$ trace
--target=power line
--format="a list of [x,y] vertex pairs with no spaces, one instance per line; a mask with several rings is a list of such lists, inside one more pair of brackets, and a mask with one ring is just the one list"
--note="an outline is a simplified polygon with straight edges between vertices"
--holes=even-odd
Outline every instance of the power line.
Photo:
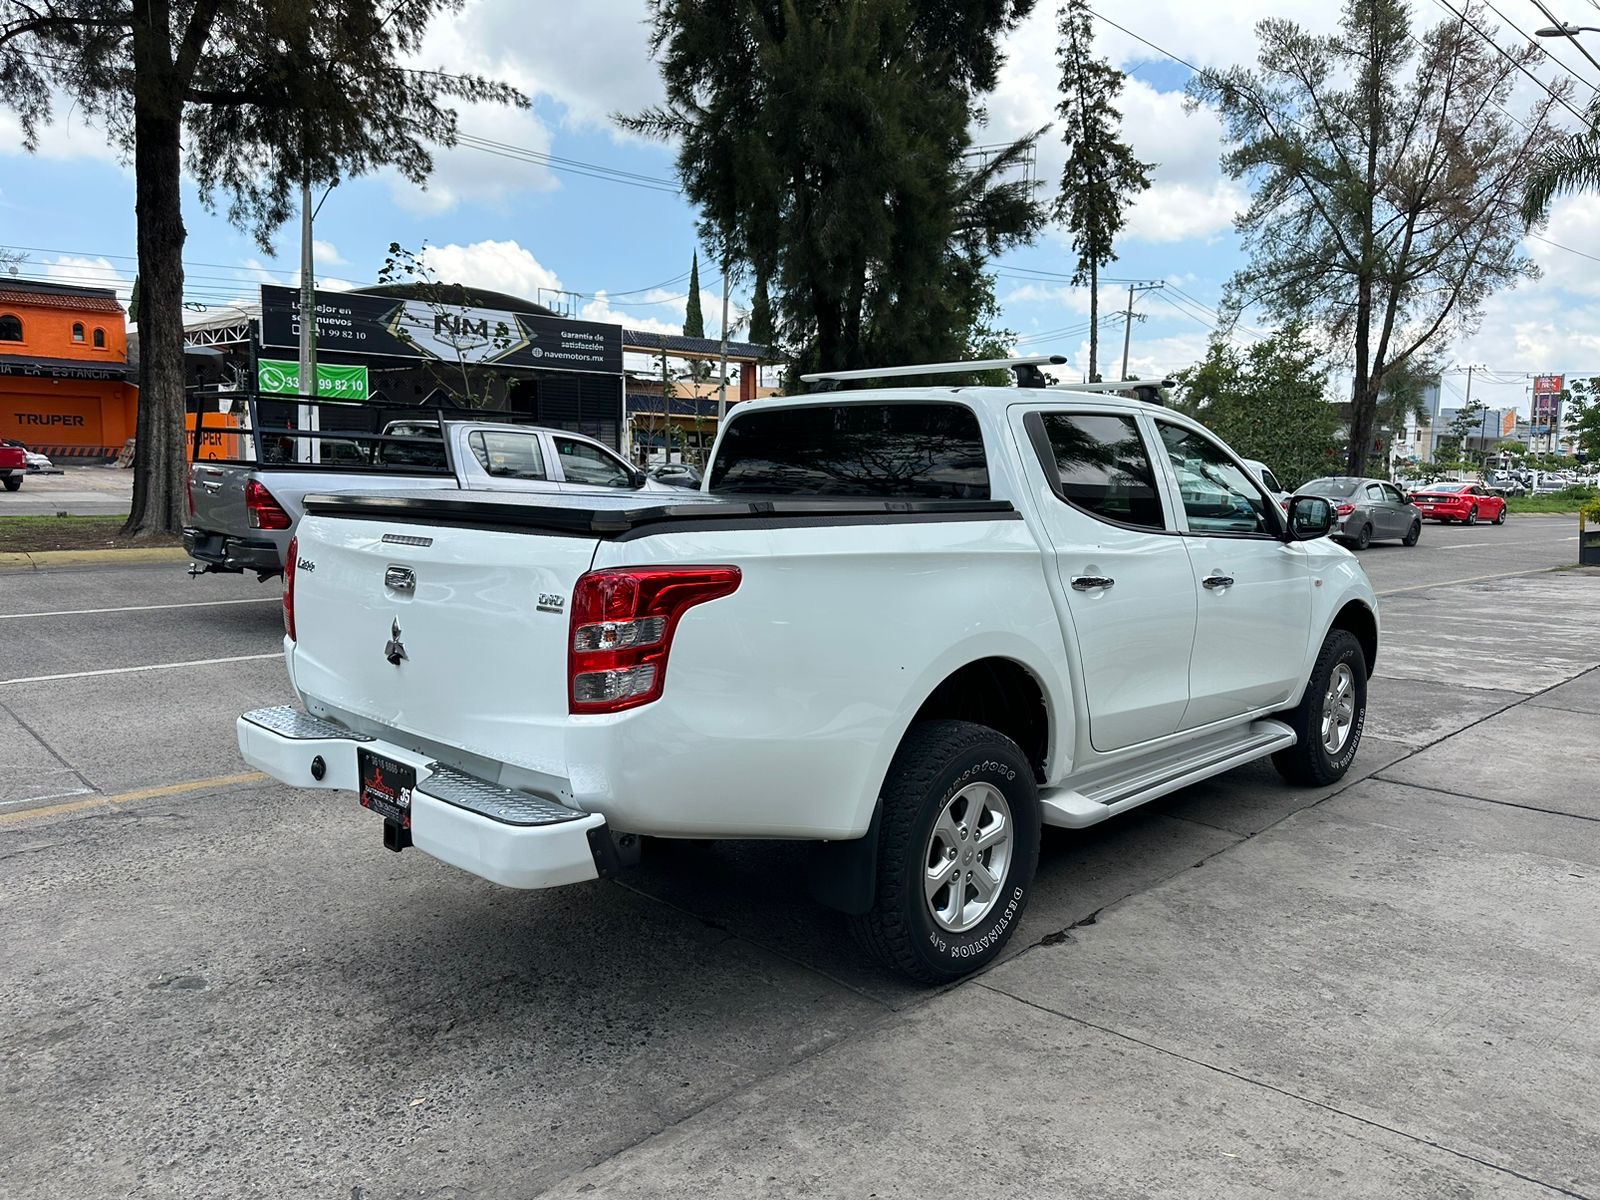
[[1560,104],[1573,114],[1580,122],[1585,120],[1584,115],[1577,110],[1564,98],[1503,48],[1465,13],[1456,9],[1446,0],[1434,0],[1435,4],[1449,12],[1462,24],[1471,29],[1500,55],[1513,65],[1516,69],[1539,87],[1554,101]]
[[[1565,36],[1586,60],[1598,70],[1600,70],[1600,60],[1596,60],[1580,42],[1575,32],[1565,32]],[[1564,30],[1566,29],[1565,23],[1559,20],[1545,5],[1541,0],[1531,0],[1534,4],[1553,25]],[[1554,54],[1545,48],[1545,53],[1554,59]],[[1596,89],[1597,94],[1600,94],[1600,89]]]

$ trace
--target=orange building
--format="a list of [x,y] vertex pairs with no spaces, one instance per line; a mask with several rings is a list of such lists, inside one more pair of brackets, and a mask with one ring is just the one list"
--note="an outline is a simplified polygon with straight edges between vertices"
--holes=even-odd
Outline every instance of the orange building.
[[0,277],[0,437],[21,442],[53,459],[90,460],[113,458],[136,432],[137,388],[130,380],[125,315],[112,290]]

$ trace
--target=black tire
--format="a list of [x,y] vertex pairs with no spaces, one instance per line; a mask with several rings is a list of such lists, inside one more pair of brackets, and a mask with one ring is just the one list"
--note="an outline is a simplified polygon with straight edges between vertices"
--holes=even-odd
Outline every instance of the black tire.
[[1367,549],[1370,545],[1372,540],[1372,528],[1370,522],[1363,525],[1354,542],[1354,548],[1359,551]]
[[[1365,721],[1367,694],[1367,664],[1361,645],[1354,635],[1341,628],[1329,632],[1315,662],[1299,705],[1279,715],[1297,734],[1297,744],[1273,754],[1273,765],[1287,782],[1306,786],[1326,786],[1339,780],[1348,770],[1358,750]],[[1330,754],[1323,741],[1321,726],[1324,705],[1334,673],[1342,666],[1349,667],[1354,694],[1353,719],[1345,739],[1336,753]]]
[[1469,508],[1468,515],[1464,523],[1470,526],[1478,524],[1478,511],[1476,507]]
[[[995,730],[967,721],[939,720],[913,725],[895,755],[883,791],[874,907],[851,921],[859,942],[883,964],[922,983],[939,984],[957,979],[992,964],[1016,929],[1026,907],[1037,865],[1041,818],[1032,769],[1018,745]],[[1011,850],[992,905],[969,931],[953,932],[936,923],[924,886],[935,825],[960,792],[974,783],[988,783],[1001,794],[1011,814]]]
[[8,477],[3,481],[5,490],[13,492],[17,491],[21,488],[23,481],[22,477],[18,476]]
[[1408,547],[1415,546],[1419,541],[1422,530],[1422,523],[1420,518],[1414,520],[1408,532],[1402,540],[1403,544]]
[[1496,525],[1502,525],[1506,522],[1507,508],[1503,506],[1492,522]]

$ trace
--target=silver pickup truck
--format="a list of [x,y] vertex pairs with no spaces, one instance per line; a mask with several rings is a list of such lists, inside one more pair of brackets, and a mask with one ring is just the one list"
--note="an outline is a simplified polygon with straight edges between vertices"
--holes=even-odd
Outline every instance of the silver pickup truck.
[[[285,552],[303,511],[303,498],[309,494],[442,490],[539,492],[588,496],[626,493],[681,498],[684,491],[653,480],[600,442],[573,432],[541,427],[468,420],[411,419],[390,422],[380,434],[301,435],[294,431],[259,430],[230,435],[246,446],[250,459],[198,460],[191,466],[188,484],[189,525],[184,529],[184,545],[193,562],[190,573],[254,571],[262,581],[283,573]],[[315,454],[306,448],[315,440]]]

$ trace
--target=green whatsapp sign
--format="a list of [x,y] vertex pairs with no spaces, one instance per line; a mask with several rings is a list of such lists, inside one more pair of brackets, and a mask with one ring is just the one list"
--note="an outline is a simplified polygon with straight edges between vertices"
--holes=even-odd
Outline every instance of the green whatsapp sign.
[[[318,363],[316,367],[317,397],[330,400],[365,401],[369,396],[368,368],[364,366],[339,365]],[[263,393],[300,395],[298,362],[285,360],[259,359],[258,364],[258,391]]]

